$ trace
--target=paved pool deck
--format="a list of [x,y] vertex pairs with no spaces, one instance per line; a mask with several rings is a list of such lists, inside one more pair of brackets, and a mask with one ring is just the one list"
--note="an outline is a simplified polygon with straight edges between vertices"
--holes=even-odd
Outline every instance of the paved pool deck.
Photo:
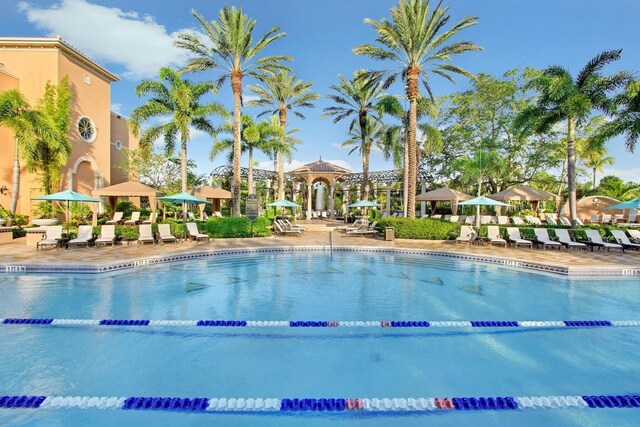
[[310,230],[299,236],[234,239],[211,239],[209,243],[186,241],[176,244],[141,245],[136,243],[120,245],[113,247],[80,247],[68,249],[47,249],[36,251],[35,246],[26,246],[24,237],[0,246],[0,272],[48,271],[46,269],[83,267],[89,269],[104,268],[111,265],[135,267],[154,263],[188,259],[233,251],[263,251],[271,248],[279,250],[329,250],[332,242],[334,250],[371,250],[423,252],[446,257],[501,264],[508,267],[516,267],[569,275],[610,276],[623,276],[640,275],[640,254],[635,251],[611,251],[545,250],[461,244],[449,241],[433,241],[398,239],[389,242],[376,238],[346,236],[336,231],[331,232]]

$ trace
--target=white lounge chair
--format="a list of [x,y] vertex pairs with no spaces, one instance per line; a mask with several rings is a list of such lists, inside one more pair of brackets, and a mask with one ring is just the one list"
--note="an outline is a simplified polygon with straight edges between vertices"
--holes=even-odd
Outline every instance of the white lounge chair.
[[186,224],[188,233],[189,233],[190,238],[196,241],[204,240],[209,241],[210,237],[206,234],[199,233],[196,223],[191,222]]
[[608,249],[606,250],[614,249],[618,249],[624,252],[624,248],[622,245],[615,243],[604,242],[598,230],[589,229],[585,229],[584,231],[587,237],[591,244],[600,247]]
[[476,231],[472,227],[467,225],[462,225],[460,231],[460,235],[456,239],[456,243],[471,243],[476,240],[477,236],[478,236]]
[[48,246],[52,246],[58,248],[60,240],[62,239],[62,232],[63,226],[48,226],[45,230],[45,237],[41,240],[37,242],[36,247],[37,250]]
[[572,225],[570,220],[566,217],[559,217],[558,220],[560,223],[560,225],[566,226],[570,226]]
[[212,213],[214,214],[213,215],[218,218],[223,218],[222,214],[220,213],[222,212],[216,211]]
[[636,212],[634,212],[630,214],[627,221],[629,223],[634,223],[638,222],[638,213]]
[[446,221],[454,222],[456,221],[451,221],[452,215],[445,215],[443,219]]
[[491,223],[492,221],[492,216],[488,215],[484,215],[480,217],[481,221],[482,226],[483,225],[487,225]]
[[143,224],[139,225],[139,234],[138,243],[142,244],[146,243],[150,243],[155,244],[155,239],[153,235],[152,228],[153,227],[149,224]]
[[635,241],[635,243],[640,243],[640,230],[634,229],[628,229],[627,231],[631,238],[631,239]]
[[546,223],[549,225],[554,225],[554,226],[558,225],[558,223],[556,219],[550,216],[546,216],[545,219]]
[[122,223],[123,215],[125,213],[121,212],[115,212],[113,218],[105,223],[105,224],[109,225],[113,225]]
[[567,229],[556,229],[554,230],[559,242],[567,247],[567,249],[574,248],[582,249],[586,250],[588,246],[583,243],[573,241],[571,238]]
[[438,214],[434,214],[436,215],[433,215],[432,214],[431,219],[441,219],[442,217],[442,215]]
[[204,211],[202,213],[203,220],[209,220],[209,218],[208,214]]
[[516,216],[512,216],[514,217],[511,217],[511,221],[512,221],[514,225],[525,225],[525,224],[522,218]]
[[499,245],[507,246],[507,241],[504,239],[500,237],[499,228],[498,226],[488,226],[487,229],[487,235],[489,240],[489,244],[492,245],[494,244]]
[[640,244],[636,243],[632,243],[624,232],[623,230],[610,230],[610,232],[617,242],[625,248],[629,248],[634,249],[637,251],[640,250]]
[[115,225],[103,225],[101,228],[101,232],[99,237],[95,241],[96,246],[101,244],[108,245],[106,244],[114,245],[116,240],[115,229]]
[[521,236],[518,228],[514,227],[508,227],[506,228],[508,235],[508,240],[515,245],[516,249],[519,246],[527,246],[532,247],[533,242],[529,240],[521,238]]
[[177,241],[176,237],[172,235],[170,229],[170,225],[168,224],[158,224],[158,229],[159,235],[158,239],[160,242],[167,243],[177,243]]
[[509,218],[506,216],[498,216],[497,219],[497,223],[500,225],[508,225],[509,223]]
[[302,233],[302,231],[298,229],[292,230],[287,230],[283,228],[281,224],[277,221],[274,221],[273,225],[274,227],[274,231],[278,232],[280,234],[285,236],[290,235],[300,236]]
[[[429,218],[429,214],[422,214],[421,217],[421,219],[427,219]],[[381,218],[385,218],[386,216],[385,217],[386,212],[382,214]]]
[[536,237],[536,241],[538,244],[542,244],[544,251],[548,247],[554,247],[560,249],[562,248],[562,244],[559,242],[551,240],[548,234],[547,229],[539,228],[534,228],[534,232]]
[[193,212],[189,211],[187,213],[187,218],[192,221],[196,221],[197,220]]
[[312,219],[318,219],[318,213],[316,211],[312,211],[311,213],[312,215]]
[[138,224],[140,221],[140,212],[138,211],[134,211],[136,212],[132,212],[131,219],[125,221],[124,224],[125,225],[129,225],[133,226]]
[[78,229],[77,237],[73,239],[68,242],[68,246],[81,246],[83,245],[88,246],[94,242],[95,238],[93,235],[93,227],[90,225],[80,225]]
[[294,228],[296,228],[302,231],[306,231],[307,229],[308,228],[295,224],[297,225],[293,225],[288,219],[284,219],[280,221],[286,226],[287,229]]
[[605,224],[609,224],[613,222],[613,216],[610,214],[603,214],[601,219],[601,223]]
[[151,224],[155,221],[156,217],[156,213],[155,212],[151,212],[148,219],[142,221],[142,224]]
[[592,214],[591,216],[590,223],[599,223],[600,221],[600,215],[598,214]]
[[448,220],[446,217],[446,215],[444,219],[449,221],[452,222],[458,222],[459,220],[459,216],[455,215],[451,215]]
[[538,217],[534,216],[527,215],[525,218],[528,223],[534,225],[542,225],[542,223],[540,219]]
[[465,224],[468,225],[474,225],[475,223],[475,215],[470,215],[472,216],[467,216],[465,219]]
[[320,217],[325,220],[328,219],[327,213],[326,211],[322,211]]
[[352,235],[350,236],[359,235],[369,235],[373,237],[378,234],[378,231],[374,228],[376,227],[378,223],[377,222],[373,222],[372,224],[355,230],[347,231],[346,235]]
[[584,222],[579,218],[576,218],[576,224],[582,226],[584,226]]

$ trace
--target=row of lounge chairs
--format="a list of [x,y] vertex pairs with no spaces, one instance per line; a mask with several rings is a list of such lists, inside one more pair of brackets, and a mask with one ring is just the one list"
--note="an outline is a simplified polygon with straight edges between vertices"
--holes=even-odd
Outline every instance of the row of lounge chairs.
[[273,223],[273,228],[274,233],[279,234],[285,236],[300,236],[307,228],[300,226],[295,226],[287,219],[276,219]]
[[[130,226],[134,226],[140,224],[149,224],[153,223],[156,218],[156,213],[152,211],[148,219],[144,220],[140,219],[141,212],[135,211],[131,213],[131,218],[127,220],[124,220],[124,212],[115,212],[111,220],[109,220],[105,223],[108,225],[118,225],[122,224]],[[198,220],[195,216],[193,212],[187,212],[187,216],[189,220],[194,221]],[[221,212],[213,212],[213,216],[220,218],[222,218]],[[208,221],[209,217],[206,212],[203,212],[203,219]]]
[[342,232],[347,236],[366,236],[375,237],[379,232],[377,229],[378,222],[371,223],[366,219],[358,219],[352,224],[345,226],[337,227],[336,229],[341,232]]
[[[113,245],[117,242],[117,237],[115,233],[115,225],[111,224],[101,226],[101,231],[99,236],[93,235],[93,227],[89,225],[82,225],[78,227],[78,233],[76,238],[66,241],[62,236],[62,226],[52,226],[46,227],[46,231],[45,238],[38,242],[35,248],[40,249],[47,247],[59,247],[62,242],[68,247],[72,246]],[[141,244],[148,243],[177,243],[178,239],[171,233],[169,224],[158,224],[158,234],[154,235],[151,224],[142,224],[138,226],[139,228],[139,236],[137,241]],[[189,237],[196,241],[210,241],[210,236],[199,232],[195,223],[186,223]]]
[[[507,225],[511,224],[516,225],[524,225],[528,224],[533,225],[543,225],[542,221],[537,216],[526,216],[523,218],[516,216],[511,217],[505,216],[496,216],[484,215],[480,217],[480,224],[483,225],[495,224],[502,225]],[[452,222],[456,222],[471,225],[475,224],[475,215],[466,216],[450,215],[441,216],[437,214],[432,216],[424,215],[421,217],[424,218],[439,219]],[[554,218],[551,216],[546,216],[546,223],[550,225],[560,225],[571,226],[571,223],[569,219],[565,217]],[[584,225],[581,220],[578,219],[578,225]]]
[[[587,240],[581,242],[577,242],[572,239],[567,229],[554,229],[557,240],[553,240],[549,237],[548,230],[544,228],[534,228],[535,240],[522,239],[518,227],[506,227],[507,239],[501,238],[498,226],[487,226],[487,242],[491,245],[507,246],[511,244],[517,248],[522,246],[531,248],[534,244],[545,249],[549,247],[560,249],[565,246],[568,250],[572,248],[585,250],[589,247],[595,247],[609,250],[616,249],[624,251],[624,249],[633,249],[640,250],[640,230],[628,230],[629,234],[636,242],[629,241],[629,236],[622,230],[610,230],[611,235],[616,239],[617,243],[604,242],[598,230],[588,229],[583,230],[587,236]],[[461,226],[460,236],[456,239],[456,243],[471,243],[478,240],[478,234],[472,226]]]

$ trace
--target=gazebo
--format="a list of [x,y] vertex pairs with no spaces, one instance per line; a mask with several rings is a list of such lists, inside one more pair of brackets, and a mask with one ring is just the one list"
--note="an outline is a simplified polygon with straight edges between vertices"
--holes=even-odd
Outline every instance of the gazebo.
[[504,202],[517,201],[525,201],[529,203],[533,211],[537,212],[539,201],[554,201],[558,202],[561,196],[541,190],[525,185],[518,185],[520,186],[513,187],[488,196],[492,199]]
[[458,202],[473,199],[470,195],[445,187],[445,188],[436,189],[420,195],[416,196],[416,201],[421,201],[430,202],[431,211],[432,215],[435,211],[436,202],[440,201],[445,201],[451,203],[451,209],[453,214],[457,214],[457,206]]
[[[213,212],[220,212],[221,208],[221,200],[228,199],[232,198],[231,192],[224,189],[217,187],[207,186],[203,186],[196,189],[192,192],[194,196],[198,197],[205,200],[212,199],[212,204],[211,208]],[[200,214],[200,218],[202,221],[205,206],[203,203],[199,205]]]
[[[130,181],[91,191],[94,196],[108,197],[108,202],[110,206],[115,206],[118,197],[148,197],[150,206],[153,213],[155,214],[157,207],[157,203],[156,198],[162,195],[160,191],[136,181]],[[153,215],[155,221],[156,215]]]

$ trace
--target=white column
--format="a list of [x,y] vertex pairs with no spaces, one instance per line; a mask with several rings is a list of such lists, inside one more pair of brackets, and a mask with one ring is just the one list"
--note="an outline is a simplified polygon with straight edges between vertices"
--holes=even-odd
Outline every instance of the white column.
[[322,183],[318,183],[318,185],[316,191],[316,199],[315,210],[318,211],[323,211],[325,210],[324,199],[324,193],[325,185]]
[[307,220],[311,220],[312,202],[312,185],[309,183],[307,183],[307,211],[306,216]]
[[335,219],[334,208],[334,196],[335,184],[331,182],[329,189],[329,201],[328,199],[329,207],[329,212],[330,210],[329,217],[331,219]]
[[345,184],[342,185],[343,191],[343,196],[342,213],[345,218],[348,211],[349,197],[348,198],[349,190],[349,185]]
[[390,211],[391,207],[391,183],[387,183],[386,186],[386,211],[388,217],[391,213]]
[[[426,213],[426,203],[427,202],[423,201],[421,203],[421,216],[424,216]],[[425,194],[426,192],[426,182],[422,181],[421,184],[421,194]]]

